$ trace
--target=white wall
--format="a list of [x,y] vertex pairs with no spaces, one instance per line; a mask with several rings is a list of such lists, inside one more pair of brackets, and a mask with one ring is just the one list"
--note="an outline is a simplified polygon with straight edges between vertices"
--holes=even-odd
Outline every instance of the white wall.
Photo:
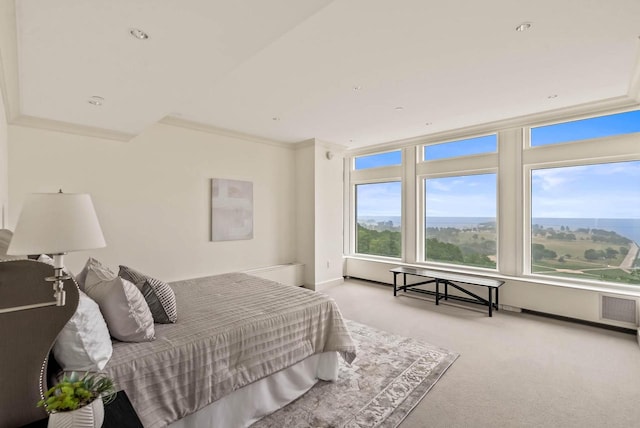
[[[344,150],[327,143],[316,141],[315,151],[315,284],[319,285],[343,281],[343,174]],[[326,157],[327,151],[332,154],[331,160]]]
[[[12,125],[9,129],[9,185],[10,205],[9,226],[14,227],[25,195],[34,192],[53,192],[61,188],[67,192],[87,192],[91,194],[107,241],[107,248],[66,256],[66,265],[77,272],[90,254],[115,269],[118,264],[127,264],[144,272],[168,281],[295,261],[295,209],[294,200],[295,152],[289,148],[161,124],[156,124],[131,141],[124,143]],[[252,240],[222,242],[210,242],[210,179],[215,177],[253,181],[254,187],[254,236]]]
[[313,140],[301,143],[297,147],[295,156],[296,160],[295,190],[296,194],[296,239],[297,259],[305,265],[304,272],[304,283],[307,288],[315,289],[315,179],[314,175],[315,149],[315,142]]
[[[343,167],[344,151],[341,147],[313,139],[299,144],[296,151],[296,206],[297,250],[298,260],[305,264],[305,287],[315,290],[319,286],[343,281]],[[329,160],[326,155],[330,151],[333,157]]]
[[0,98],[0,228],[6,228],[8,208],[8,134],[5,108],[2,95]]

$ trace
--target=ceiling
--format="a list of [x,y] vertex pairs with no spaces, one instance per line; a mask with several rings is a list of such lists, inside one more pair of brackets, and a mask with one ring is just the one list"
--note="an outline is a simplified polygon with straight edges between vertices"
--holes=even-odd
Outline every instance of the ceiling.
[[[639,70],[640,0],[399,0],[395,1],[373,0],[135,0],[20,0],[15,2],[17,55],[20,115],[86,126],[135,135],[166,116],[290,143],[315,138],[353,148],[450,130],[613,98],[636,99],[632,89]],[[146,40],[135,39],[129,32],[136,27],[150,35]],[[92,95],[105,98],[100,107],[87,102]],[[518,32],[515,27],[524,22],[532,23],[530,30]]]

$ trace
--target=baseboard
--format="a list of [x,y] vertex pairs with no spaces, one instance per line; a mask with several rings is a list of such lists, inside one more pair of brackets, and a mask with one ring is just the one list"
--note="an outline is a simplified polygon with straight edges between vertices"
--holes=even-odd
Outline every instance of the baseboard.
[[318,283],[315,284],[315,290],[317,291],[321,291],[322,289],[337,285],[343,284],[344,283],[344,279],[343,277],[339,277]]
[[302,286],[304,283],[304,264],[296,262],[257,268],[244,271],[245,273],[274,281],[293,286]]
[[[522,308],[522,313],[532,314],[533,315],[556,319],[564,321],[576,323],[605,329],[635,335],[640,333],[635,329],[617,326],[601,323],[589,321],[558,315],[526,309]],[[639,339],[640,342],[640,336]]]

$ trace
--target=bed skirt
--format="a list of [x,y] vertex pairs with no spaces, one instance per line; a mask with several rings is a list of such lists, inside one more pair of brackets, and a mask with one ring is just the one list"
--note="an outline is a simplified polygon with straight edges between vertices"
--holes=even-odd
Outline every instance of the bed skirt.
[[231,427],[247,427],[263,417],[275,411],[293,401],[308,391],[319,379],[333,381],[338,378],[338,352],[326,352],[319,354],[315,354],[292,366],[241,388],[218,400],[190,415],[169,425],[172,428]]

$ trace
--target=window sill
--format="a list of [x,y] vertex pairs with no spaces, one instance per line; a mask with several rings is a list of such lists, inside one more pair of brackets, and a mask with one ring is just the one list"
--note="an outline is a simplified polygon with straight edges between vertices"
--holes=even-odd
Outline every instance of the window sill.
[[579,282],[581,281],[561,280],[553,279],[546,277],[531,275],[513,276],[515,275],[506,275],[489,269],[475,268],[462,268],[451,265],[447,266],[422,263],[407,263],[403,262],[398,259],[377,257],[368,257],[360,255],[347,255],[343,258],[378,263],[392,264],[396,266],[400,266],[420,268],[427,268],[431,270],[442,271],[464,274],[476,275],[508,281],[515,281],[527,284],[544,285],[549,286],[575,289],[595,292],[612,293],[640,298],[640,285],[628,285],[608,283],[601,285]]

